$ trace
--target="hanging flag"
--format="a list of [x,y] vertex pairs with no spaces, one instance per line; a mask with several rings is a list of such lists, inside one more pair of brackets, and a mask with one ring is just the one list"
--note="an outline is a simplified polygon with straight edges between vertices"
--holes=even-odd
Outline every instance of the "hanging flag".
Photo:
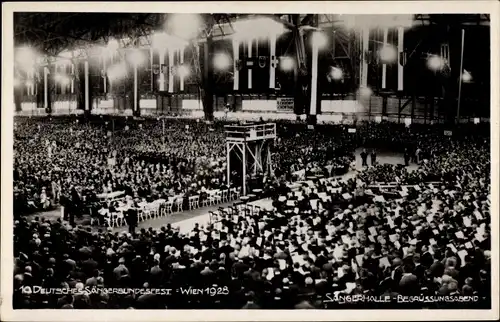
[[238,70],[238,71],[242,69],[242,60],[240,59],[236,60],[235,61],[235,69]]
[[164,75],[168,74],[168,65],[164,64],[162,64],[161,67],[162,74],[166,74]]
[[451,68],[448,63],[445,62],[441,71],[442,76],[446,78],[449,78],[451,75]]
[[366,51],[365,52],[365,59],[367,63],[367,64],[371,64],[375,61],[373,56],[373,52],[368,50]]
[[407,62],[407,53],[403,51],[399,53],[399,63],[401,66],[405,66]]
[[267,57],[265,56],[259,56],[259,67],[261,68],[265,68],[267,64]]
[[441,56],[443,59],[446,65],[450,63],[450,49],[449,44],[441,44]]
[[160,68],[159,64],[153,64],[152,66],[153,74],[158,75],[160,72]]

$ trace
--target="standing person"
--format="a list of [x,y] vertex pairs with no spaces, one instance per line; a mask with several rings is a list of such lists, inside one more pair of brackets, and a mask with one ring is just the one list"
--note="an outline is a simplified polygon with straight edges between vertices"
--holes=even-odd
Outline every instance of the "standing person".
[[228,102],[225,107],[225,111],[224,109],[225,115],[225,119],[227,122],[227,119],[229,111],[230,104]]
[[365,166],[368,166],[367,162],[368,152],[367,154],[366,149],[363,149],[362,153],[361,151],[362,164],[363,168]]
[[372,166],[375,166],[376,165],[376,161],[377,155],[375,149],[371,151],[371,162]]
[[420,162],[420,156],[422,151],[421,150],[418,146],[415,152],[415,159],[417,164],[421,163]]
[[406,148],[404,154],[404,156],[405,166],[409,166],[410,158],[411,158],[408,148]]
[[138,216],[137,212],[138,206],[136,202],[134,202],[131,206],[129,210],[127,212],[127,222],[129,226],[129,233],[134,235],[138,220]]
[[80,195],[78,191],[74,185],[71,190],[71,205],[68,210],[69,210],[69,215],[68,213],[69,221],[70,225],[73,226],[75,225],[75,215],[77,211],[79,211],[81,204],[81,200]]

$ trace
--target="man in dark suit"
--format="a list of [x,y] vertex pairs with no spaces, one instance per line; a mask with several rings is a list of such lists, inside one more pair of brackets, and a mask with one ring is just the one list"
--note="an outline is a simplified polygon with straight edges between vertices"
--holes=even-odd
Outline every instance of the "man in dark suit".
[[368,152],[367,154],[366,149],[363,149],[363,151],[361,153],[362,162],[362,166],[368,166],[367,162]]
[[409,162],[410,162],[411,155],[408,149],[405,149],[404,156],[405,166],[409,166]]
[[80,210],[81,208],[81,200],[80,195],[76,188],[76,187],[73,186],[71,190],[71,204],[69,208],[69,214],[68,212],[70,226],[74,226],[75,224],[75,220],[74,222],[76,212]]
[[376,165],[376,161],[377,155],[375,150],[372,150],[370,155],[371,157],[371,162],[372,166],[375,166]]
[[127,212],[127,217],[126,219],[129,226],[129,232],[130,234],[134,234],[137,226],[138,218],[137,210],[138,206],[135,202]]

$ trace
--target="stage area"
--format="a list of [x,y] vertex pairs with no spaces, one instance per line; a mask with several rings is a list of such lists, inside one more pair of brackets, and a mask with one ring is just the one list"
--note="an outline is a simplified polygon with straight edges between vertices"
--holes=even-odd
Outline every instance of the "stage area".
[[[147,220],[139,223],[137,229],[153,227],[155,230],[163,226],[169,224],[180,227],[181,232],[186,232],[192,229],[197,222],[201,225],[205,225],[209,223],[209,212],[214,211],[221,207],[226,208],[235,202],[229,202],[212,206],[199,208],[181,212],[177,212],[161,217]],[[404,163],[403,154],[387,153],[382,152],[377,155],[378,164],[393,164],[395,165]],[[47,218],[51,220],[55,220],[61,216],[60,208],[52,211],[34,214],[29,216],[30,220],[36,216]],[[364,149],[360,148],[356,150],[356,170],[363,170],[360,154]],[[82,219],[76,219],[76,224],[82,226],[90,226],[90,218],[86,216]],[[353,170],[339,177],[339,179],[344,180],[351,178],[356,174]],[[129,231],[127,226],[113,228],[113,232]],[[412,171],[417,169],[417,164],[410,164],[408,169]],[[265,203],[266,199],[255,201],[258,203]],[[92,229],[96,231],[100,227],[93,226]]]

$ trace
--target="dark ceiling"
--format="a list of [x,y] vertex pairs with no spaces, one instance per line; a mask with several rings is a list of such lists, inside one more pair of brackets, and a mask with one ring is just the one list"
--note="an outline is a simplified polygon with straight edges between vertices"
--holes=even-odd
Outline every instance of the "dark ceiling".
[[[14,14],[14,40],[15,46],[31,45],[39,51],[51,55],[55,55],[68,48],[102,41],[106,43],[109,37],[127,37],[131,39],[135,39],[140,36],[144,36],[157,29],[169,18],[164,14],[156,13],[53,13],[20,12]],[[424,24],[490,24],[488,15],[477,14],[461,15],[440,15],[436,14],[428,15],[415,15],[415,20],[420,21]],[[244,15],[228,14],[204,14],[203,18],[208,29],[219,23],[225,23]],[[306,15],[302,22],[308,22],[307,18],[314,15]]]

